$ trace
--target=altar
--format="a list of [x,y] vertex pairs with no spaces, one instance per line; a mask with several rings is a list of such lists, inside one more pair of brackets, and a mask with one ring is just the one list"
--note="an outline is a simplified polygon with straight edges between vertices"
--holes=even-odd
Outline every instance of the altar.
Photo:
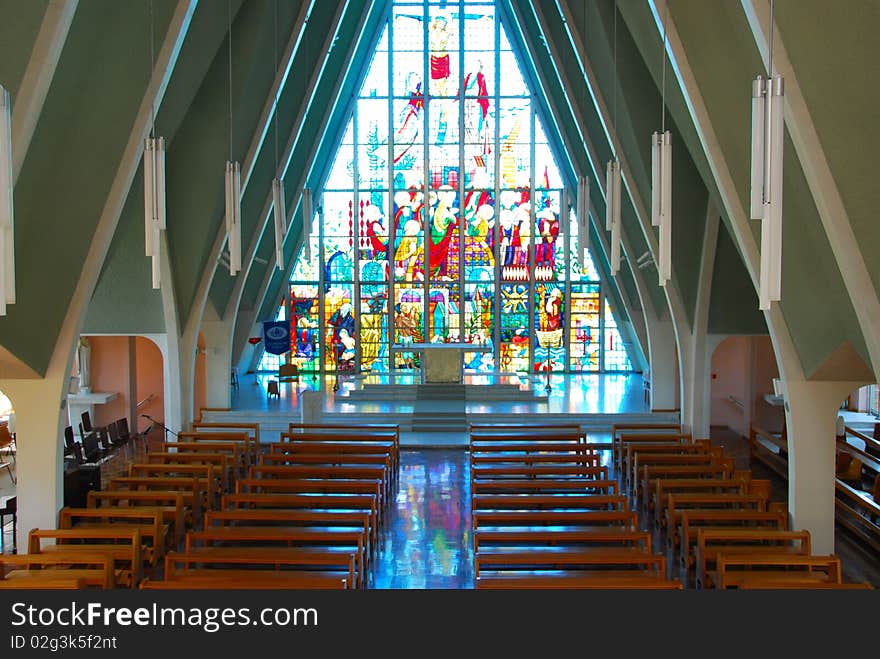
[[421,353],[422,383],[463,383],[464,354],[470,352],[484,352],[491,351],[491,346],[469,343],[411,343],[409,344],[394,344],[393,349],[399,352],[413,351]]

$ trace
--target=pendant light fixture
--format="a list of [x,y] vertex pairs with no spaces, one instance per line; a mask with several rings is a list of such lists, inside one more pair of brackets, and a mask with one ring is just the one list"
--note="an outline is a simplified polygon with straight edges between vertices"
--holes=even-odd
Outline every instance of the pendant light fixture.
[[[611,231],[610,266],[610,272],[613,277],[617,274],[620,266],[621,216],[621,175],[619,159],[615,156],[606,164],[606,230]],[[617,117],[617,88],[618,84],[617,69],[617,0],[614,0],[613,7],[614,14],[613,43],[614,72],[613,77],[613,121],[612,128],[616,131]]]
[[[275,163],[277,176],[272,180],[273,213],[276,263],[277,268],[283,271],[284,265],[283,244],[286,233],[286,204],[283,181],[280,176],[279,167],[279,134],[278,97],[276,96],[274,109],[275,137]],[[274,8],[275,12],[274,37],[275,67],[277,73],[279,67],[278,50],[278,0],[275,0]]]
[[14,183],[11,128],[12,105],[10,93],[0,84],[0,316],[6,316],[6,305],[15,303],[14,229],[14,216],[13,193]]
[[658,265],[659,285],[664,287],[671,277],[671,235],[672,213],[672,175],[671,132],[665,128],[665,93],[666,71],[666,26],[668,7],[668,3],[664,17],[662,46],[661,131],[652,133],[652,207],[651,212],[652,226],[659,227],[659,252]]
[[582,269],[588,258],[589,238],[589,217],[590,195],[589,179],[586,177],[579,177],[578,184],[576,206],[577,233],[579,253],[578,254]]
[[234,277],[241,269],[241,230],[240,203],[241,197],[240,164],[232,159],[233,137],[232,73],[232,17],[231,0],[228,0],[228,77],[229,109],[229,158],[225,166],[225,220],[229,253],[229,274]]
[[782,238],[782,199],[784,132],[784,83],[781,75],[773,74],[774,1],[770,0],[770,29],[767,79],[758,74],[752,84],[751,184],[750,203],[750,218],[761,221],[761,249],[759,291],[759,310],[769,310],[771,302],[781,300]]
[[[161,241],[161,232],[166,229],[165,151],[165,141],[163,137],[157,137],[155,128],[156,114],[154,98],[151,102],[151,130],[144,143],[144,210],[145,232],[145,253],[151,260],[151,281],[153,289],[159,289],[161,284],[160,267]],[[151,57],[150,78],[151,81],[155,67],[153,1],[150,0],[149,8],[150,14],[150,53]]]

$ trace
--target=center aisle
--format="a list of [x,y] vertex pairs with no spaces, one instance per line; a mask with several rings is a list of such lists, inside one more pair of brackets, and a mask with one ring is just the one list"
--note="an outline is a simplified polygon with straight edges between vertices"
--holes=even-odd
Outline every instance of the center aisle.
[[382,534],[371,587],[401,589],[474,588],[474,571],[469,473],[466,450],[426,449],[421,450],[402,450],[400,454],[400,481],[396,499],[391,505]]

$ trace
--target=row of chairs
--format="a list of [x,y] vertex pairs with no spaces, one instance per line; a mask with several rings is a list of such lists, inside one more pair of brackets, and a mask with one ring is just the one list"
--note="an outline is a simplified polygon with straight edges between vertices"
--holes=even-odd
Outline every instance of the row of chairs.
[[80,433],[81,441],[77,441],[72,425],[64,428],[64,451],[65,459],[72,461],[79,465],[99,463],[121,450],[127,453],[132,445],[138,440],[144,440],[145,436],[130,431],[127,417],[120,418],[105,426],[97,427],[93,426],[88,412],[83,412],[82,417],[82,422],[78,424]]

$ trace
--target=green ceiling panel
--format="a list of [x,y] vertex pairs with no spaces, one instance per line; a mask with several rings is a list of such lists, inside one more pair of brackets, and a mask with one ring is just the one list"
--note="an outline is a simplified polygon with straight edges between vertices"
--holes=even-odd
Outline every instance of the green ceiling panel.
[[151,262],[144,254],[143,175],[141,166],[133,182],[131,191],[122,212],[95,291],[90,301],[83,333],[107,333],[126,334],[157,333],[165,331],[161,292],[151,288]]
[[869,363],[866,346],[850,299],[847,294],[813,201],[806,190],[806,182],[788,133],[786,133],[785,150],[784,192],[782,309],[805,372],[809,374],[844,341],[850,341],[859,354]]
[[[118,167],[145,90],[148,76],[150,22],[144,5],[111,0],[92,0],[79,4],[16,188],[17,302],[6,317],[0,319],[0,343],[39,373],[45,372]],[[175,2],[166,0],[155,2],[155,32],[164,36]],[[131,44],[144,44],[142,49],[133,48]]]
[[878,56],[878,29],[880,25],[880,3],[863,0],[842,4],[821,0],[789,0],[776,2],[776,21],[837,187],[843,200],[855,236],[876,289],[880,290],[880,224],[877,220],[880,197],[878,191],[876,158],[880,150],[880,135],[876,127],[877,110],[880,105],[880,60]]
[[734,241],[724,224],[719,227],[711,291],[707,330],[711,334],[767,334],[767,328],[763,313],[758,310],[758,299]]
[[14,101],[29,61],[33,46],[40,29],[49,0],[0,0],[0,73],[0,82],[10,93]]

